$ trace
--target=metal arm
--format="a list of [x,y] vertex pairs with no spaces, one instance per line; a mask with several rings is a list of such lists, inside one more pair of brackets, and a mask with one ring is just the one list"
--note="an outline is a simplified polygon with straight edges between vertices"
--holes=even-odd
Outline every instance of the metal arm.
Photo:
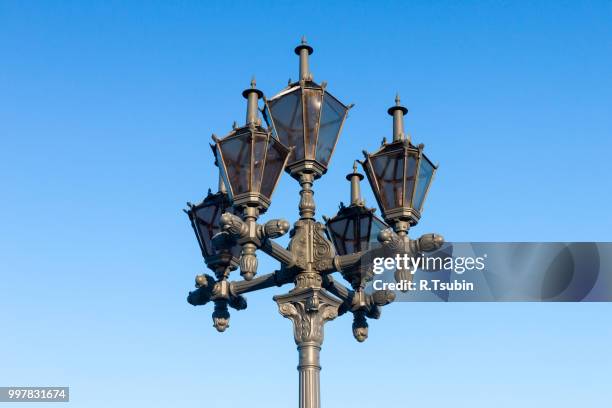
[[270,256],[278,261],[287,268],[292,268],[295,264],[295,258],[293,254],[275,242],[269,239],[265,239],[261,242],[260,249],[264,252]]
[[402,253],[415,254],[434,251],[440,248],[444,244],[444,239],[441,235],[435,234],[426,234],[415,240],[409,239],[405,239],[399,236],[389,229],[381,232],[378,238],[382,245],[380,248],[373,248],[368,250],[346,255],[338,255],[334,257],[332,267],[322,272],[328,274],[332,272],[349,270],[358,267],[362,262],[371,260],[378,256],[383,256],[390,254]]
[[290,283],[293,279],[293,275],[285,270],[278,271],[255,278],[250,281],[240,281],[230,282],[230,292],[237,295],[264,289],[275,286],[281,286],[286,283]]
[[[289,229],[289,224],[286,220],[278,219],[269,221],[263,225],[252,222],[243,221],[240,217],[230,213],[225,213],[221,216],[220,223],[222,230],[228,233],[236,240],[244,246],[247,245],[260,249],[278,261],[285,267],[290,268],[295,264],[295,258],[292,253],[274,242],[271,239],[277,238],[287,233]],[[249,252],[250,257],[255,255]]]
[[285,284],[291,282],[293,278],[293,274],[285,270],[278,270],[271,273],[255,278],[250,281],[215,281],[213,277],[209,275],[198,275],[196,278],[196,290],[190,292],[186,300],[194,306],[204,305],[210,301],[216,299],[224,290],[223,286],[228,284],[228,296],[238,296],[242,294]]

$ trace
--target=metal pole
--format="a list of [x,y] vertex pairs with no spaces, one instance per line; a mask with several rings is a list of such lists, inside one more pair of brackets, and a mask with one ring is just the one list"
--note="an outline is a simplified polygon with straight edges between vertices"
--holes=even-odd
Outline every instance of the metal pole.
[[299,363],[298,367],[299,375],[299,408],[320,408],[320,353],[321,347],[313,342],[305,342],[298,346],[299,356]]

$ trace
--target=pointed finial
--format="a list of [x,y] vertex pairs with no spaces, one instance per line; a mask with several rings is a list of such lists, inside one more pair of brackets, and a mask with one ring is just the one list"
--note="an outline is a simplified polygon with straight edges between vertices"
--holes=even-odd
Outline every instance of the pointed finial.
[[254,75],[253,75],[250,83],[251,87],[252,88],[256,88],[256,79]]
[[396,95],[395,100],[396,106],[400,106],[401,104],[401,102],[399,92],[397,92]]
[[353,172],[356,173],[357,173],[357,161],[354,161],[353,168]]
[[306,36],[304,34],[301,39],[301,44],[307,44]]

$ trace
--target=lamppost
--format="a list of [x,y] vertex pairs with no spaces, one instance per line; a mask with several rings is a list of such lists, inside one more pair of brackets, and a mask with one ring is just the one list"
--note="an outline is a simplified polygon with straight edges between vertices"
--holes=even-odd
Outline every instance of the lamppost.
[[[444,241],[440,235],[428,234],[414,240],[408,238],[408,229],[419,221],[424,201],[436,168],[423,153],[423,144],[415,147],[404,134],[403,117],[407,112],[398,99],[388,112],[393,118],[393,140],[388,144],[385,139],[378,151],[370,154],[364,151],[365,160],[361,162],[380,208],[384,221],[374,214],[375,210],[366,207],[360,193],[360,182],[364,177],[355,166],[347,177],[351,186],[351,199],[348,207],[341,203],[339,212],[332,218],[325,217],[326,225],[316,221],[313,183],[326,173],[344,122],[352,105],[345,105],[328,92],[326,83],[317,84],[309,70],[308,59],[314,50],[304,40],[294,49],[299,58],[299,81],[291,83],[273,98],[266,99],[253,81],[243,94],[247,101],[246,123],[221,139],[213,135],[213,150],[220,173],[219,191],[206,197],[202,203],[190,206],[187,210],[205,261],[215,276],[201,275],[196,276],[196,290],[189,293],[188,302],[194,306],[214,302],[213,325],[219,331],[225,331],[229,324],[228,306],[237,310],[246,309],[245,293],[291,283],[295,286],[286,294],[274,296],[281,315],[292,321],[299,357],[299,408],[320,408],[319,356],[324,336],[324,324],[340,315],[351,313],[353,317],[353,336],[362,343],[368,336],[368,318],[379,319],[382,306],[392,303],[396,294],[387,290],[365,291],[371,275],[370,262],[374,257],[400,253],[412,256],[438,249]],[[256,220],[270,205],[273,192],[284,169],[300,183],[299,217],[290,232],[291,238],[287,249],[273,241],[290,231],[290,223],[279,218],[260,225]],[[271,273],[257,277],[257,249],[279,261],[281,268]],[[347,288],[331,276],[338,271],[351,286]],[[239,267],[242,280],[229,281],[230,272]],[[396,271],[396,280],[411,279],[409,271]],[[259,99],[263,99],[262,113],[267,126],[263,127],[258,111]]]

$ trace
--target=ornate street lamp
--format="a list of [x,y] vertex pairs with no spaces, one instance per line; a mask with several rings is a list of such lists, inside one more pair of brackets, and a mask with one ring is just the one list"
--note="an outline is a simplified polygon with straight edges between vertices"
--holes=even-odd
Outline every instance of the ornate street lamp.
[[[251,82],[251,88],[245,90],[242,94],[247,100],[247,114],[245,126],[233,129],[228,135],[221,139],[213,135],[217,159],[223,177],[228,187],[230,200],[237,211],[242,211],[245,221],[254,225],[260,214],[266,211],[270,204],[271,197],[289,158],[290,149],[273,137],[271,132],[261,126],[261,121],[258,116],[258,101],[264,94],[256,88],[254,78]],[[245,279],[250,280],[255,276],[258,264],[255,252],[258,244],[258,236],[254,233],[242,239],[241,274]],[[284,233],[289,229],[289,224],[285,222],[278,230]]]
[[[398,105],[390,110],[394,117],[394,141],[372,154],[367,154],[363,164],[387,224],[376,217],[373,210],[366,207],[360,196],[359,183],[363,176],[354,169],[347,177],[351,182],[351,202],[349,206],[342,205],[337,215],[327,220],[327,227],[316,220],[313,185],[326,171],[349,108],[327,92],[325,84],[315,84],[308,68],[308,57],[314,50],[304,41],[294,50],[300,57],[300,80],[265,102],[263,112],[270,129],[262,128],[256,106],[263,93],[253,86],[242,94],[248,99],[247,124],[221,139],[214,137],[216,157],[228,192],[209,196],[201,206],[192,206],[189,213],[204,256],[216,276],[200,275],[196,277],[196,290],[189,293],[188,302],[195,306],[214,301],[213,322],[220,332],[229,326],[228,305],[238,310],[246,308],[245,293],[293,282],[294,286],[288,293],[274,297],[281,314],[293,322],[294,338],[299,354],[299,408],[320,408],[319,357],[324,335],[324,323],[346,313],[353,313],[353,335],[361,343],[368,335],[367,318],[379,319],[382,307],[394,301],[395,293],[387,290],[365,291],[369,277],[368,262],[375,255],[397,253],[413,255],[438,249],[444,241],[440,235],[428,234],[413,240],[408,237],[408,227],[418,221],[423,202],[435,168],[422,152],[422,147],[414,147],[403,136],[403,115],[406,109]],[[270,206],[272,195],[283,169],[300,183],[299,219],[293,224],[288,248],[281,246],[273,241],[289,231],[289,222],[275,218],[262,225],[257,223],[258,216]],[[279,270],[255,278],[258,249],[280,262]],[[238,256],[242,280],[230,281],[228,276],[235,267]],[[342,285],[332,277],[338,271],[352,288]],[[220,253],[225,254],[222,265],[217,266],[213,260]],[[198,211],[213,211],[200,218]],[[221,207],[226,211],[218,216]]]
[[[328,235],[334,244],[336,251],[339,255],[348,255],[358,253],[371,253],[372,257],[363,256],[358,264],[347,266],[339,271],[346,281],[350,283],[354,291],[351,300],[343,305],[340,313],[348,311],[353,312],[353,336],[360,342],[366,341],[368,334],[368,328],[367,317],[378,319],[380,315],[380,306],[368,304],[364,289],[371,276],[371,259],[375,253],[373,249],[380,246],[377,239],[380,233],[389,228],[386,224],[375,215],[375,209],[366,207],[360,192],[360,182],[365,177],[357,171],[356,161],[352,172],[345,177],[351,184],[351,197],[350,206],[345,206],[341,201],[339,211],[333,218],[325,218]],[[384,301],[393,300],[393,294],[387,294]]]
[[[213,194],[210,189],[205,199],[197,205],[187,203],[188,209],[184,210],[189,218],[206,264],[215,274],[216,280],[206,275],[200,275],[196,277],[196,286],[213,288],[216,282],[220,282],[222,286],[227,286],[227,279],[231,271],[237,269],[241,248],[231,236],[221,230],[220,221],[223,212],[234,212],[225,187],[223,179],[219,176],[219,191]],[[229,316],[228,305],[238,310],[246,308],[246,300],[241,296],[214,297],[210,291],[207,296],[215,302],[215,309],[213,313],[213,326],[220,332],[225,331],[229,324]],[[196,295],[200,294],[204,292],[197,292]]]

